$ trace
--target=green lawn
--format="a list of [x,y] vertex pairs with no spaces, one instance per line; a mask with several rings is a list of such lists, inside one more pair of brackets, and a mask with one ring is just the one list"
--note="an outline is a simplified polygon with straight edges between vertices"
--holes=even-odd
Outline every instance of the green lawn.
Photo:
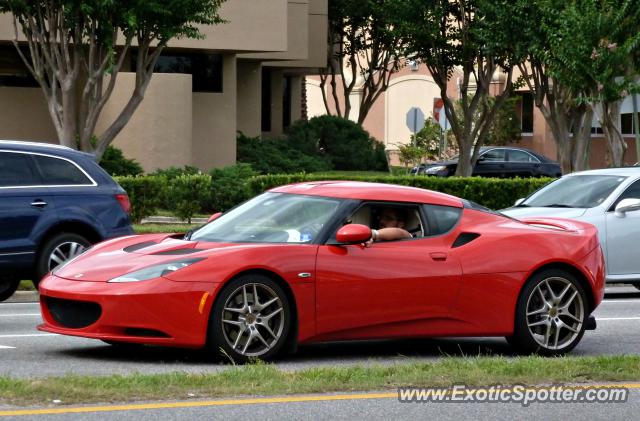
[[203,226],[200,224],[134,224],[133,227],[137,234],[158,233],[185,233],[191,230]]
[[229,368],[213,374],[191,374],[183,372],[149,375],[144,374],[100,376],[81,376],[71,375],[26,380],[0,376],[0,404],[21,405],[48,405],[53,398],[61,400],[63,404],[160,400],[175,400],[186,399],[188,395],[198,398],[224,397],[248,395],[257,396],[310,393],[393,390],[400,386],[439,387],[461,384],[476,386],[524,384],[528,385],[564,383],[634,381],[640,380],[640,356],[565,357],[561,358],[524,357],[483,357],[445,357],[436,361],[389,365],[310,368],[301,370],[282,370],[272,365],[261,363]]

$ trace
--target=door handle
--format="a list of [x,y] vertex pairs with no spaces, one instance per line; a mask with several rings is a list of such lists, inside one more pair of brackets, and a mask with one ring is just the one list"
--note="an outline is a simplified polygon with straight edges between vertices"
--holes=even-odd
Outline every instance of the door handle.
[[46,202],[41,199],[35,199],[34,201],[29,204],[33,207],[42,208],[43,208],[47,206],[47,202]]
[[443,252],[433,252],[429,254],[434,261],[446,261],[447,257],[447,254]]

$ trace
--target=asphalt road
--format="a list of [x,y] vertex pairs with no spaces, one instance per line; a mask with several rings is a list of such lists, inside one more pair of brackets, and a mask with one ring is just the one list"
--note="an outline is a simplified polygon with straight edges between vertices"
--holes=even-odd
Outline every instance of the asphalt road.
[[[213,361],[201,351],[181,350],[154,347],[120,348],[111,346],[95,340],[54,335],[36,331],[35,326],[41,322],[38,303],[0,303],[0,374],[23,378],[62,375],[69,373],[99,375],[137,373],[156,373],[178,371],[203,373],[224,369],[226,365]],[[392,341],[369,341],[332,343],[301,347],[297,354],[285,357],[276,363],[282,369],[300,369],[310,367],[352,364],[390,364],[434,359],[446,355],[513,355],[504,338],[448,338]],[[605,299],[595,313],[598,324],[597,330],[586,332],[582,341],[574,351],[575,355],[640,354],[640,293],[632,288],[610,288]]]

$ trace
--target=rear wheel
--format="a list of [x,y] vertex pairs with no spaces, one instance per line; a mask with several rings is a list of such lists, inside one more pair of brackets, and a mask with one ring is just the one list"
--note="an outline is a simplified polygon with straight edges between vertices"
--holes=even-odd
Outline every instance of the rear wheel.
[[4,301],[11,297],[17,289],[21,280],[6,276],[8,277],[0,277],[0,302]]
[[59,265],[79,255],[92,245],[84,236],[73,233],[61,233],[54,236],[47,241],[42,248],[36,263],[36,279],[34,279],[34,285],[37,287],[42,277]]
[[290,304],[285,293],[277,283],[268,277],[260,274],[242,275],[230,282],[220,293],[214,305],[210,316],[208,336],[208,349],[214,353],[241,363],[246,362],[253,358],[268,360],[276,356],[286,341],[289,332],[291,319]]
[[517,303],[514,331],[513,336],[507,338],[508,342],[520,353],[537,353],[543,355],[559,355],[568,352],[578,344],[584,333],[588,312],[586,296],[583,288],[574,276],[570,273],[562,270],[550,269],[541,272],[533,276],[527,283],[523,289]]

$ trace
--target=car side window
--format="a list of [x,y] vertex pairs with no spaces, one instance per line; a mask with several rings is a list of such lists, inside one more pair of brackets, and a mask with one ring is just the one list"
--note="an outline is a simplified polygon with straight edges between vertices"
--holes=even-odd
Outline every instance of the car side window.
[[427,204],[422,206],[424,214],[425,214],[427,223],[429,236],[435,236],[447,233],[457,225],[462,215],[462,209],[453,207]]
[[[373,229],[378,229],[391,226],[397,226],[402,228],[411,233],[414,238],[419,238],[428,235],[427,230],[418,205],[388,203],[367,203],[359,208],[347,218],[346,224],[360,224],[365,225]],[[391,222],[389,218],[395,219]]]
[[7,152],[0,152],[0,187],[9,187],[32,186],[41,184],[41,182],[34,172],[28,154]]
[[529,162],[533,163],[536,162],[540,162],[530,154],[526,152],[518,150],[509,150],[508,156],[508,160],[511,162]]
[[75,165],[67,160],[51,157],[39,155],[34,155],[34,157],[43,177],[45,185],[93,185],[92,181]]
[[628,187],[618,198],[613,204],[608,211],[614,211],[617,204],[621,201],[625,199],[632,198],[640,199],[640,180],[637,180]]
[[505,157],[505,150],[503,149],[493,149],[486,152],[481,156],[483,161],[488,162],[501,162],[506,160]]

